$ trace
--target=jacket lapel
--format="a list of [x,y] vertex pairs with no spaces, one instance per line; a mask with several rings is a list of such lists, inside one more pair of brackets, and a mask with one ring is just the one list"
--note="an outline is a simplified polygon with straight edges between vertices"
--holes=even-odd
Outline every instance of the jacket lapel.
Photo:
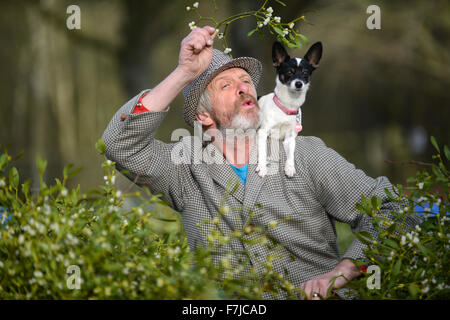
[[248,166],[247,178],[245,187],[244,202],[243,200],[244,211],[246,217],[250,211],[254,209],[255,203],[262,187],[264,183],[265,178],[261,178],[256,171],[258,163],[257,158],[258,156],[257,145],[256,142],[250,153],[249,165]]
[[[219,149],[211,143],[204,148],[203,155],[203,161],[207,164],[206,167],[212,180],[225,190],[229,190],[232,197],[234,197],[239,203],[238,208],[242,205],[244,198],[244,186],[228,163]],[[237,212],[231,211],[229,213],[223,215],[223,219],[233,231],[236,230],[241,229],[243,224],[242,214],[241,210]],[[226,192],[218,192],[222,195],[213,200],[221,202],[226,195]],[[211,212],[212,216],[216,216],[218,212]],[[211,160],[211,156],[215,158]]]

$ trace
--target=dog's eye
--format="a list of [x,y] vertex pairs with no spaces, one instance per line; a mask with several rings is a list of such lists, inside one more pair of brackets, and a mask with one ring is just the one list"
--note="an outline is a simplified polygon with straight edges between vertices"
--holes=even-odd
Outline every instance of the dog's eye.
[[309,77],[309,73],[308,72],[304,72],[303,75],[305,78]]
[[286,75],[288,76],[292,76],[293,72],[290,70],[288,71],[287,71]]

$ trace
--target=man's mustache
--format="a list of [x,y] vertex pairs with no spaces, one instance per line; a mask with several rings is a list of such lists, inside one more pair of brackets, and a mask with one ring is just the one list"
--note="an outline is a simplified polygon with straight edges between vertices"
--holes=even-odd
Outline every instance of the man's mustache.
[[248,99],[252,100],[252,101],[259,110],[259,105],[257,99],[253,96],[250,94],[243,93],[236,102],[235,105],[235,109],[241,108],[240,107],[244,101],[248,100]]

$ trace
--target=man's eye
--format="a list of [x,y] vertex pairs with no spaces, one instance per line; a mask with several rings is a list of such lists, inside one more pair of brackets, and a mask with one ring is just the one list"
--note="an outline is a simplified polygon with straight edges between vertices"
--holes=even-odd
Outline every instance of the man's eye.
[[223,85],[222,84],[222,89],[223,89],[229,86],[229,84],[227,83]]

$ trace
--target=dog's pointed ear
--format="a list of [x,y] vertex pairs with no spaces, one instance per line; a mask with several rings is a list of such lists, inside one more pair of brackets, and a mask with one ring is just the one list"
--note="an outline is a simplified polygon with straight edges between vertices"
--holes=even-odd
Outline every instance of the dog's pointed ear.
[[287,52],[283,46],[280,42],[276,41],[277,42],[274,42],[272,49],[272,54],[273,64],[275,67],[279,67],[282,63],[290,59],[290,57]]
[[314,68],[317,68],[319,64],[319,62],[322,56],[322,50],[323,50],[321,42],[317,42],[313,44],[307,52],[304,57]]

